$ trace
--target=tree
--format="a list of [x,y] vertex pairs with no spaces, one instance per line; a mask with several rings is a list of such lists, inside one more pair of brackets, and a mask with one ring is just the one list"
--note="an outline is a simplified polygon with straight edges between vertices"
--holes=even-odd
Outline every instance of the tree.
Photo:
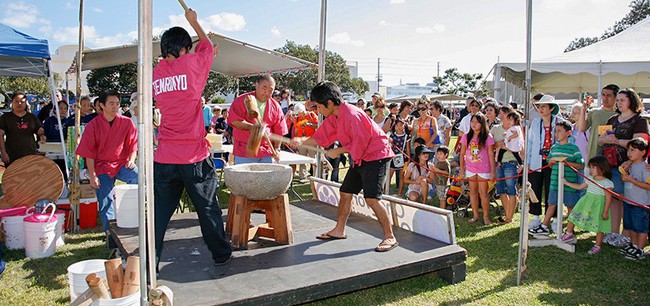
[[102,68],[91,70],[87,78],[88,88],[92,95],[98,95],[103,92],[110,90],[116,90],[119,94],[127,95],[133,92],[137,91],[137,63],[130,63],[121,65]]
[[575,38],[567,47],[564,52],[572,51],[584,47],[613,36],[621,32],[642,20],[649,16],[650,16],[650,1],[646,0],[632,0],[629,6],[631,8],[627,15],[622,19],[616,22],[613,27],[608,28],[600,37],[589,37]]
[[364,95],[364,94],[370,90],[369,85],[368,83],[361,78],[352,78],[350,81],[351,90],[359,97]]
[[465,96],[470,94],[474,95],[481,94],[485,94],[485,89],[486,83],[482,81],[483,75],[479,73],[472,74],[459,72],[457,68],[452,68],[445,70],[444,75],[440,77],[433,77],[433,81],[438,84],[438,87],[432,91],[433,93],[446,94],[453,94],[461,96]]

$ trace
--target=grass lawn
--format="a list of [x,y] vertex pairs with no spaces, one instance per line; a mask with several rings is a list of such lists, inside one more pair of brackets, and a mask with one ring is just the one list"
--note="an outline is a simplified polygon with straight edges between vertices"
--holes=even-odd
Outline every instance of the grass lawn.
[[[456,229],[458,244],[468,250],[466,281],[450,286],[434,275],[429,274],[316,302],[315,305],[381,305],[385,304],[418,305],[444,304],[449,305],[469,304],[482,305],[600,304],[617,305],[648,305],[650,290],[647,283],[650,275],[650,258],[636,262],[624,259],[615,248],[606,245],[600,254],[593,256],[587,254],[596,236],[589,233],[578,233],[578,242],[575,255],[552,247],[532,248],[529,253],[527,278],[522,286],[516,286],[516,274],[519,218],[517,214],[514,222],[507,225],[491,225],[469,224],[465,218],[456,218]],[[23,250],[11,251],[4,249],[7,268],[0,282],[0,305],[63,305],[69,303],[69,297],[66,268],[75,262],[91,258],[106,258],[110,255],[103,242],[103,234],[99,228],[66,235],[66,245],[50,258],[40,259],[25,259]],[[312,198],[309,184],[296,184],[296,189],[303,198]],[[227,205],[228,191],[220,191],[219,198],[222,206]],[[183,301],[176,301],[178,305],[183,305]],[[292,202],[298,199],[291,195]]]

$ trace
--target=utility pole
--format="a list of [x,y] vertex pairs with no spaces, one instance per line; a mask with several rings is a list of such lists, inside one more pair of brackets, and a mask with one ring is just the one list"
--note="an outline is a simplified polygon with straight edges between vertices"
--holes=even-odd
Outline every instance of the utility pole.
[[437,77],[440,77],[440,62],[437,62]]
[[382,81],[380,71],[380,58],[378,58],[377,75],[377,92],[381,91],[380,90],[380,82]]

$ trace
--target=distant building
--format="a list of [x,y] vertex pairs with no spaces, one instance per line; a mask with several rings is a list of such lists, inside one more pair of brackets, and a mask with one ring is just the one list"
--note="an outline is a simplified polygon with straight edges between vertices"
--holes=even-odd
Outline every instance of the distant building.
[[406,83],[401,85],[395,86],[390,86],[386,87],[386,96],[388,99],[393,98],[405,96],[413,96],[430,95],[432,91],[437,87],[437,83],[428,83],[424,85],[420,85],[419,83]]
[[[65,45],[59,47],[51,56],[52,70],[60,75],[62,82],[56,85],[60,89],[65,89],[66,87],[65,80],[66,82],[66,76],[65,74],[71,66],[78,50],[78,45]],[[82,95],[89,95],[89,92],[87,84],[87,78],[90,71],[83,71],[81,75],[81,85]],[[68,76],[68,87],[71,92],[76,92],[76,77],[74,73]]]

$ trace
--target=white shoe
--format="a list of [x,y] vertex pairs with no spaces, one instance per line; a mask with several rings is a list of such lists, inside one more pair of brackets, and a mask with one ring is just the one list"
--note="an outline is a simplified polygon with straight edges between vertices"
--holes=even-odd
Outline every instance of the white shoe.
[[534,215],[530,223],[528,228],[531,230],[536,228],[540,226],[541,225],[541,221],[539,216]]

